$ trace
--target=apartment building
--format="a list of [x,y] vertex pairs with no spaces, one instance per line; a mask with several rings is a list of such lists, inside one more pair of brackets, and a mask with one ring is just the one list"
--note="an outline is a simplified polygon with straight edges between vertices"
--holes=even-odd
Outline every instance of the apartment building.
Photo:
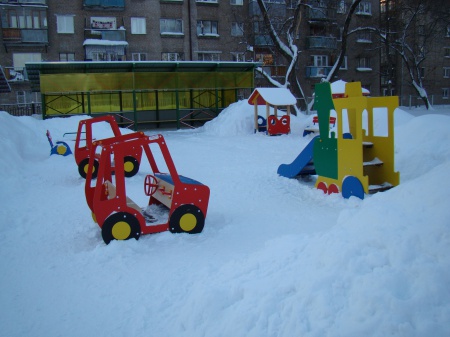
[[[4,75],[0,74],[0,103],[19,103],[36,102],[40,100],[39,94],[31,91],[23,70],[26,62],[45,61],[51,62],[94,61],[250,61],[262,62],[265,70],[282,81],[288,64],[277,51],[268,34],[255,0],[80,0],[76,1],[58,0],[0,0],[1,35],[0,62]],[[297,70],[306,97],[312,97],[314,85],[329,73],[340,49],[343,25],[350,0],[309,0],[309,6],[302,7],[303,17],[297,39],[300,52]],[[394,82],[382,77],[382,61],[380,43],[369,32],[360,32],[349,37],[347,55],[339,73],[339,78],[348,81],[358,81],[374,95],[401,94],[398,90],[385,90]],[[377,26],[380,22],[380,0],[363,0],[354,15],[351,26]],[[286,19],[292,15],[296,1],[269,0],[265,3],[270,9],[274,24],[282,34]],[[442,80],[448,79],[450,71],[450,43],[447,49],[442,49]],[[445,81],[435,81],[441,87],[435,90],[444,96]],[[256,73],[255,85],[267,85],[263,78]],[[405,81],[403,92],[407,94]]]

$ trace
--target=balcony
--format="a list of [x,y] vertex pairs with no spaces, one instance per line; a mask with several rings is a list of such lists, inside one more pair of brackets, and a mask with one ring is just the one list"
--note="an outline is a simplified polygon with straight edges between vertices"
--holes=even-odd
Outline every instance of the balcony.
[[9,44],[28,45],[26,44],[48,45],[48,29],[31,29],[9,28],[3,28],[2,33],[3,31],[3,40],[5,44]]
[[309,36],[311,37],[307,37],[306,46],[307,44],[307,49],[337,49],[337,40],[335,37],[315,36]]
[[[274,78],[279,77],[286,77],[287,67],[286,65],[272,65],[270,66],[263,66],[262,68],[264,72]],[[256,73],[256,77],[258,78],[262,78],[264,76],[257,72]]]
[[309,8],[308,15],[308,20],[311,21],[332,21],[336,20],[336,9],[334,8]]
[[0,3],[3,4],[15,4],[19,5],[23,4],[34,5],[47,5],[47,0],[0,0]]
[[254,45],[257,46],[273,46],[274,44],[270,36],[271,35],[255,35],[254,39]]
[[306,78],[323,78],[327,76],[330,72],[332,68],[331,66],[307,66],[306,69]]
[[4,69],[5,77],[8,82],[22,82],[26,80],[28,80],[26,70],[25,68],[17,67],[5,67]]
[[[107,29],[103,30],[95,29],[85,29],[85,39],[101,40],[116,41],[126,41],[126,30],[122,29]],[[101,44],[100,41],[99,44]]]
[[125,0],[83,0],[83,9],[104,10],[124,10],[125,8]]

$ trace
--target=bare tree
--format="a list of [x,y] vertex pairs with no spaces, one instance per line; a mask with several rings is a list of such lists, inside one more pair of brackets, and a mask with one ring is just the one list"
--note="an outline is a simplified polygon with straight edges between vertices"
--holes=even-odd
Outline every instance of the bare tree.
[[[262,68],[257,69],[271,84],[277,87],[284,87],[289,89],[295,96],[305,99],[305,105],[308,113],[313,103],[306,104],[306,100],[298,75],[297,68],[298,56],[300,52],[296,39],[300,32],[300,27],[303,17],[302,12],[306,8],[326,11],[326,8],[321,9],[320,1],[304,0],[298,0],[294,10],[293,16],[286,19],[284,26],[285,28],[284,35],[280,35],[275,28],[273,22],[274,18],[271,16],[269,8],[266,4],[265,0],[257,0],[260,11],[266,27],[277,51],[287,60],[288,64],[286,74],[282,82],[275,79]],[[348,9],[342,36],[342,41],[339,56],[336,61],[327,77],[322,80],[329,81],[337,74],[346,54],[348,30],[349,30],[351,19],[361,0],[352,0],[351,4]],[[328,1],[328,6],[335,6],[335,2]]]
[[[424,103],[428,110],[431,106],[424,83],[426,76],[424,69],[424,64],[428,56],[433,50],[433,46],[437,43],[439,36],[443,36],[443,32],[450,23],[449,20],[450,13],[448,7],[448,0],[400,0],[395,2],[388,2],[389,8],[385,8],[386,11],[392,10],[395,15],[387,16],[387,20],[395,20],[395,28],[388,24],[380,30],[372,28],[367,28],[377,31],[385,47],[385,56],[390,57],[393,50],[400,58],[407,71],[411,85],[417,93]],[[392,76],[387,69],[387,75]],[[393,59],[388,62],[393,63]]]

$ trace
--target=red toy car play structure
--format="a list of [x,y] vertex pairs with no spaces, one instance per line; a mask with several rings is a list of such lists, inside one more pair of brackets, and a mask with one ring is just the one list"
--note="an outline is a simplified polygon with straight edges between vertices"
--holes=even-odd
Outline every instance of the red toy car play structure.
[[[86,199],[95,220],[101,228],[103,240],[107,244],[112,240],[126,240],[132,238],[138,239],[141,235],[161,232],[169,230],[173,233],[185,232],[190,233],[199,233],[203,230],[209,199],[210,191],[208,187],[192,179],[178,175],[165,141],[162,135],[146,136],[142,131],[117,137],[93,142],[90,152],[86,177],[85,188]],[[145,154],[153,174],[142,175],[144,179],[143,184],[145,194],[149,197],[149,202],[143,209],[127,196],[126,186],[129,181],[125,179],[125,169],[118,169],[125,167],[125,159],[129,153],[138,150]],[[169,173],[163,173],[159,171],[156,159],[161,160],[161,154]],[[98,160],[97,179],[93,180],[93,170]],[[99,153],[98,158],[93,154]],[[133,182],[139,177],[135,176]]]
[[[110,125],[114,139],[122,135],[114,116],[108,115],[80,121],[78,127],[74,155],[76,163],[78,167],[78,171],[82,178],[86,178],[86,176],[92,144],[95,138],[93,136],[93,124],[98,123],[105,122]],[[127,153],[125,153],[124,162],[125,177],[132,177],[139,171],[140,161],[142,154],[142,148],[129,148]],[[98,168],[98,160],[99,154],[94,153],[95,159],[93,166],[94,171],[93,176],[95,179]],[[84,134],[86,138],[82,138]]]

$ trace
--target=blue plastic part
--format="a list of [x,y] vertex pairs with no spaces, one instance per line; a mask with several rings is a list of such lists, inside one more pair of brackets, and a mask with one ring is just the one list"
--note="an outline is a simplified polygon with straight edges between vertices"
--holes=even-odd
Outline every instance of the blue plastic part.
[[306,175],[311,174],[315,174],[315,170],[303,170],[309,163],[310,165],[313,158],[313,152],[314,144],[316,140],[320,136],[315,136],[295,159],[291,164],[281,164],[276,172],[281,176],[289,178],[293,178],[299,175],[304,174]]
[[[156,177],[173,185],[174,185],[173,179],[172,178],[170,174],[160,173],[154,173],[155,177]],[[181,175],[179,175],[179,178],[181,182],[186,184],[203,185],[203,184],[198,181],[195,180]]]
[[347,199],[353,196],[357,197],[361,199],[364,199],[364,189],[359,179],[353,176],[349,176],[345,178],[344,178],[342,186],[342,196]]
[[[56,142],[56,145],[51,148],[51,152],[50,155],[56,154],[57,155],[67,156],[72,154],[72,152],[68,144],[64,142],[60,141]],[[65,148],[63,153],[58,152],[59,147],[60,148],[63,147]]]
[[257,118],[258,124],[258,132],[263,132],[267,131],[267,120],[263,117],[259,115],[258,116],[258,120]]

